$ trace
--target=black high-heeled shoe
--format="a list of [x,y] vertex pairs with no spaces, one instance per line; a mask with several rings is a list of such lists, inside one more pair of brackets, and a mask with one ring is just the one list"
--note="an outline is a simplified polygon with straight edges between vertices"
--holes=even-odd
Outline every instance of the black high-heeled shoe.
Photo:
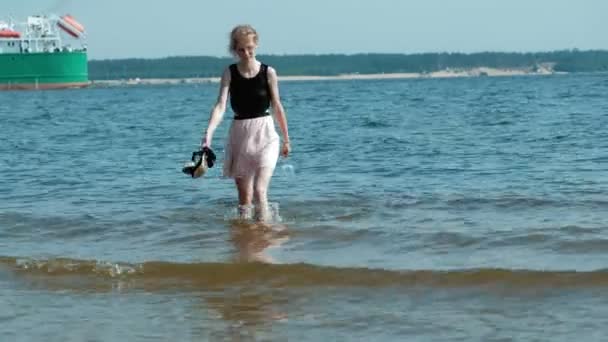
[[204,147],[200,150],[192,153],[191,161],[186,163],[182,168],[182,172],[189,175],[193,178],[197,178],[203,176],[209,168],[213,167],[216,159],[215,153],[208,147]]

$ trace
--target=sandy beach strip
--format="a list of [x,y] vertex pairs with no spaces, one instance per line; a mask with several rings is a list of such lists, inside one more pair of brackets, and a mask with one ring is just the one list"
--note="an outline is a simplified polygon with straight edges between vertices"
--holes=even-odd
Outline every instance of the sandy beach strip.
[[[279,76],[279,81],[314,81],[347,80],[371,80],[394,79],[436,78],[473,77],[499,77],[533,75],[548,75],[557,74],[550,68],[543,68],[532,71],[528,69],[503,69],[484,67],[467,69],[451,69],[425,73],[391,73],[369,74],[358,74],[358,73],[329,76],[308,76],[304,75],[298,76]],[[141,85],[169,85],[186,84],[217,83],[220,81],[220,77],[207,77],[203,78],[173,78],[169,79],[155,78],[138,78],[122,80],[94,80],[90,82],[94,86],[118,86]]]

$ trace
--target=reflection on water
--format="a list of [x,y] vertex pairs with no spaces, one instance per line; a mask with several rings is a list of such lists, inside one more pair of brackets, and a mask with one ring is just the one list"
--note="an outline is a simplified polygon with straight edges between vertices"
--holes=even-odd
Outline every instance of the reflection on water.
[[287,295],[277,290],[272,291],[251,285],[240,288],[229,288],[221,292],[212,293],[204,298],[206,306],[211,310],[209,316],[218,318],[225,322],[225,331],[213,331],[214,337],[224,337],[229,336],[233,341],[265,339],[276,333],[275,324],[287,321]]
[[[209,308],[216,312],[220,319],[226,322],[226,331],[215,331],[212,337],[224,339],[228,336],[231,341],[252,341],[276,337],[276,329],[273,329],[273,323],[287,321],[287,313],[285,308],[287,303],[287,295],[278,290],[256,285],[252,283],[234,287],[229,287],[205,297],[204,300]],[[230,241],[235,246],[234,261],[238,263],[278,263],[269,253],[269,249],[282,245],[289,240],[289,233],[287,227],[278,223],[253,222],[249,220],[230,220]]]
[[253,222],[242,220],[232,220],[230,230],[230,240],[235,247],[236,251],[234,258],[236,262],[251,262],[278,263],[269,253],[268,249],[279,246],[288,241],[289,237],[287,227],[277,223],[271,223]]

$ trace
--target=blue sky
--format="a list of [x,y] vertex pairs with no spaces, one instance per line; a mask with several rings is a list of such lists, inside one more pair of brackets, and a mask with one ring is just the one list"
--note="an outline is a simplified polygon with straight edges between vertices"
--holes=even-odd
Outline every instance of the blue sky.
[[581,49],[608,49],[608,0],[327,0],[178,0],[168,1],[146,0],[17,0],[0,2],[0,18],[24,19],[27,15],[53,12],[59,14],[70,13],[86,26],[90,59],[137,57],[149,58],[180,55],[198,55],[227,56],[227,34],[235,24],[250,23],[257,28],[261,38],[259,54],[299,54],[381,52],[388,53],[511,51],[545,51],[576,48]]

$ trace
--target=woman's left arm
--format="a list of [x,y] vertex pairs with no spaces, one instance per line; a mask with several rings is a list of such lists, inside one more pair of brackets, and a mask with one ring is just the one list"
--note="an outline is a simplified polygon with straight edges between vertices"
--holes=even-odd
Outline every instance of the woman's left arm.
[[287,120],[285,112],[280,99],[277,74],[275,69],[271,67],[268,67],[268,80],[270,91],[271,99],[271,103],[275,117],[277,120],[281,131],[283,136],[283,142],[281,150],[281,154],[285,157],[287,157],[291,150],[288,128]]

